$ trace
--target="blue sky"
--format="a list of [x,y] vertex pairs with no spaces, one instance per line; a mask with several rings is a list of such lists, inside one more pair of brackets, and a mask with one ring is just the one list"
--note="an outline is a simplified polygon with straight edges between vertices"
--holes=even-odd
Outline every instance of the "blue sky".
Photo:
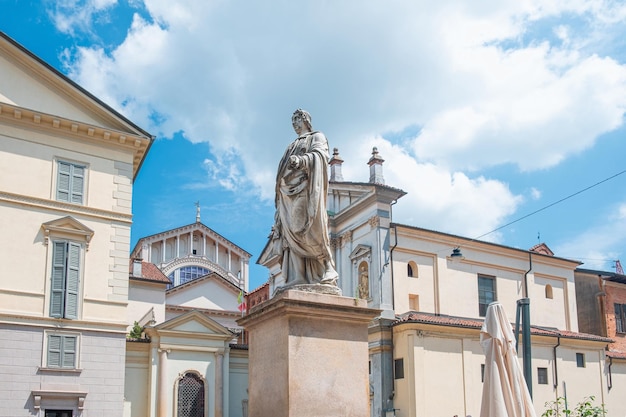
[[[202,222],[251,253],[251,289],[265,282],[268,271],[254,264],[267,239],[273,219],[273,188],[276,165],[286,145],[294,138],[289,119],[297,107],[311,112],[315,129],[322,130],[344,158],[344,179],[367,182],[371,147],[377,146],[384,160],[385,183],[408,191],[394,208],[394,221],[474,238],[489,232],[625,170],[626,146],[626,3],[609,1],[388,1],[286,1],[252,2],[217,0],[133,0],[49,1],[1,0],[0,29],[158,138],[135,183],[132,245],[138,238],[195,221],[195,201],[200,201]],[[552,207],[486,235],[482,239],[525,249],[544,241],[558,256],[580,260],[585,267],[612,271],[615,259],[626,259],[626,173]]]

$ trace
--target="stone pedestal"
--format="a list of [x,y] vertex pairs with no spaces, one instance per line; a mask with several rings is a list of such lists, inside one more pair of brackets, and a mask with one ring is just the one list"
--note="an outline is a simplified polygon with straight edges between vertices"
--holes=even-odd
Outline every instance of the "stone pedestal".
[[287,290],[268,301],[253,308],[248,315],[237,321],[249,332],[249,417],[365,417],[369,416],[368,345],[368,324],[381,311],[367,308],[366,300],[291,290]]

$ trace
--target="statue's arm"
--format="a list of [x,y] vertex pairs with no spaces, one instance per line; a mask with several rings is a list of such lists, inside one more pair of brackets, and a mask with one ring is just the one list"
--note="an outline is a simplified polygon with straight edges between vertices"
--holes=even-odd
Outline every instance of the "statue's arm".
[[329,153],[327,140],[323,133],[319,132],[312,133],[311,144],[308,151],[302,155],[294,155],[290,156],[289,161],[290,166],[294,169],[306,170],[310,170],[317,156],[321,156],[327,162],[329,158]]

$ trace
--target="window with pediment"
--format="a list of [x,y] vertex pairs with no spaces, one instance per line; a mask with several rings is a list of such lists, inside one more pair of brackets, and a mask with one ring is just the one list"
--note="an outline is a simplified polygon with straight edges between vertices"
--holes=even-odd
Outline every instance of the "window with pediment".
[[49,284],[47,288],[47,298],[49,302],[49,313],[50,317],[69,319],[75,319],[79,317],[80,291],[84,268],[84,256],[94,232],[71,216],[68,216],[42,224],[44,243],[48,247],[49,265]]

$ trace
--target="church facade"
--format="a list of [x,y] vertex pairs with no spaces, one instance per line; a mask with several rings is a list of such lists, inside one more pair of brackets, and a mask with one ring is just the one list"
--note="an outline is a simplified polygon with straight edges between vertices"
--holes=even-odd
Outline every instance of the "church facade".
[[[382,158],[375,147],[369,160],[370,181],[366,183],[344,181],[341,169],[342,160],[336,149],[332,158],[328,199],[329,227],[343,296],[366,299],[369,307],[382,310],[381,315],[371,323],[369,333],[370,369],[370,408],[372,417],[384,416],[479,415],[485,358],[481,348],[479,334],[488,304],[497,300],[503,305],[511,322],[515,321],[519,299],[530,299],[531,349],[532,364],[531,387],[538,416],[544,411],[544,403],[566,396],[570,405],[594,395],[597,405],[604,403],[611,407],[607,383],[608,361],[605,349],[611,341],[607,336],[579,332],[574,273],[580,262],[555,256],[545,244],[524,250],[393,222],[393,205],[406,193],[384,183]],[[284,282],[276,259],[265,249],[258,261],[270,269],[269,295]],[[518,354],[521,362],[523,345],[520,340]]]

